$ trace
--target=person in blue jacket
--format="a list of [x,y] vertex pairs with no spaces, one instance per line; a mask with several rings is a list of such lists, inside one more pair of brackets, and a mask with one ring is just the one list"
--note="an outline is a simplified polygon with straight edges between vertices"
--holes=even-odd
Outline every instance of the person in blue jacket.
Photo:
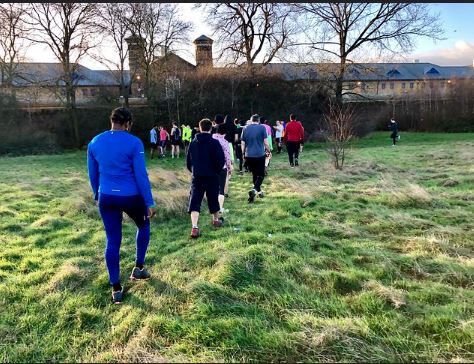
[[130,277],[131,280],[150,279],[150,274],[144,267],[145,257],[150,238],[150,218],[156,214],[156,206],[152,196],[150,184],[145,163],[145,153],[142,141],[129,133],[132,123],[132,115],[127,108],[115,108],[110,115],[111,129],[95,136],[88,145],[87,162],[90,184],[102,218],[106,234],[106,240],[105,259],[109,275],[109,280],[112,287],[112,299],[115,304],[121,303],[123,298],[123,287],[120,280],[120,248],[122,237],[122,217],[123,211],[134,221],[137,227],[136,242],[136,261]]

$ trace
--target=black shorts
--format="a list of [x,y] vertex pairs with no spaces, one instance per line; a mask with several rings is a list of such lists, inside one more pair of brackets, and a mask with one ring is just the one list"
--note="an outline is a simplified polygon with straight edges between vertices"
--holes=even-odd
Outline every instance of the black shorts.
[[178,146],[182,143],[181,142],[180,140],[172,140],[172,145]]
[[151,148],[152,150],[156,150],[157,148],[157,143],[151,143]]
[[183,141],[185,147],[189,145],[190,143],[190,141],[186,140]]
[[161,140],[160,143],[160,147],[165,148],[166,148],[167,141],[165,140]]
[[224,189],[225,191],[225,186],[227,178],[227,169],[225,168],[224,170],[223,168],[219,175],[219,193],[220,195],[224,195],[225,194]]
[[193,177],[192,182],[189,201],[188,213],[194,212],[192,211],[200,212],[201,204],[205,193],[207,199],[209,211],[212,214],[218,212],[220,209],[218,198],[219,192],[219,180],[218,176],[205,176],[201,177]]

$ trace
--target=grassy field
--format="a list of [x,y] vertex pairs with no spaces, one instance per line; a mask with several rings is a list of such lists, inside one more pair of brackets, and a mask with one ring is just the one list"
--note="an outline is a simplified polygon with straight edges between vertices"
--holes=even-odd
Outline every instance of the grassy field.
[[184,160],[147,160],[154,193],[160,204],[158,215],[152,222],[152,238],[146,263],[154,277],[148,282],[131,283],[126,280],[134,264],[134,226],[126,220],[121,255],[121,273],[129,293],[121,306],[112,305],[103,255],[105,233],[87,182],[85,151],[51,156],[0,158],[0,362],[90,361],[194,361],[235,361],[373,361],[474,361],[474,134],[425,134],[403,133],[400,145],[392,149],[387,133],[376,133],[353,144],[345,171],[334,171],[321,145],[308,145],[301,157],[301,167],[290,170],[285,155],[275,155],[263,187],[268,196],[249,206],[246,201],[250,175],[232,177],[225,228],[213,231],[208,214],[201,216],[202,239],[189,240],[190,223],[185,212],[190,176],[183,168]]

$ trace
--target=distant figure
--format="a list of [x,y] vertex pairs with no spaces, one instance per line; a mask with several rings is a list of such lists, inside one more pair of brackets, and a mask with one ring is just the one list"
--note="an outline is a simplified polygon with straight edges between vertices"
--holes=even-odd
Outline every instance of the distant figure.
[[150,155],[152,160],[153,159],[154,153],[158,146],[158,139],[157,130],[158,128],[156,124],[155,123],[150,131],[150,138],[151,150]]
[[392,146],[396,146],[396,142],[398,138],[398,125],[396,121],[392,118],[391,119],[389,126],[388,126],[391,131],[391,133],[390,137],[392,140]]
[[[267,139],[269,146],[269,148],[270,152],[273,150],[272,136],[272,129],[268,124],[268,123],[267,119],[263,116],[261,117],[260,118],[260,124],[264,126],[266,130],[267,134]],[[271,153],[270,153],[266,152],[265,155],[266,155],[265,164],[265,176],[269,175],[268,174],[268,168],[270,163],[271,157]]]
[[292,168],[299,165],[298,156],[299,158],[300,147],[304,141],[304,130],[301,123],[296,120],[296,115],[292,114],[290,116],[290,122],[286,125],[285,130],[285,135],[284,137],[286,141],[288,154],[289,158],[289,162],[291,167]]
[[160,134],[159,132],[160,140],[160,158],[166,157],[165,156],[166,148],[167,144],[167,140],[169,140],[169,134],[166,130],[166,129],[161,126],[159,128]]
[[272,126],[275,130],[275,141],[277,145],[277,154],[280,154],[282,149],[282,142],[283,130],[283,126],[281,121],[277,120],[276,122],[276,126]]
[[235,149],[236,159],[238,160],[239,166],[239,174],[243,174],[243,159],[241,145],[241,137],[243,129],[243,125],[242,127],[243,122],[236,118],[235,120],[234,118],[234,123],[236,127],[236,139],[235,146],[234,151]]
[[248,168],[252,174],[253,182],[253,187],[249,192],[248,202],[253,203],[257,195],[261,198],[265,196],[261,188],[261,186],[265,176],[265,166],[266,154],[272,155],[271,153],[267,137],[267,132],[264,126],[259,124],[259,116],[255,114],[251,118],[250,124],[246,126],[242,133],[241,145],[242,153],[246,159]]
[[122,301],[124,292],[120,279],[120,248],[122,240],[122,224],[124,211],[137,225],[136,243],[136,257],[135,264],[129,279],[136,280],[149,279],[151,274],[143,267],[150,238],[150,218],[156,214],[156,206],[152,196],[150,184],[146,168],[144,147],[142,141],[129,133],[132,123],[132,116],[129,110],[125,108],[115,108],[110,115],[111,129],[95,136],[88,145],[87,158],[88,174],[94,198],[98,203],[99,210],[106,233],[105,261],[109,275],[109,281],[112,288],[112,302],[119,305]]
[[196,127],[192,128],[191,135],[191,141],[194,140],[195,136],[200,132],[199,127],[200,126],[194,126]]
[[220,208],[219,201],[219,176],[226,161],[223,150],[220,143],[211,136],[212,122],[208,119],[204,119],[199,122],[199,127],[201,132],[197,134],[190,144],[187,156],[187,168],[192,174],[192,182],[189,202],[188,213],[190,213],[192,226],[191,233],[191,238],[198,238],[200,234],[198,223],[201,205],[204,195],[206,195],[209,211],[213,218],[212,225],[217,228],[222,226],[222,222],[219,218],[219,212]]
[[183,125],[182,130],[182,138],[185,150],[184,153],[187,154],[190,142],[191,142],[192,138],[191,139],[192,133],[192,131],[189,125]]
[[176,155],[176,158],[179,158],[179,149],[181,142],[181,131],[176,122],[173,122],[172,125],[171,134],[170,132],[172,148],[171,155],[173,159]]

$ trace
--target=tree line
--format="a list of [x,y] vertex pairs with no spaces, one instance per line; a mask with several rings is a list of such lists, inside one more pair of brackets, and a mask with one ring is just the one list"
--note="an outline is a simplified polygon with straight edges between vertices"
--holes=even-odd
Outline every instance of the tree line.
[[[180,80],[179,86],[173,93],[173,106],[169,97],[163,106],[171,113],[191,116],[210,108],[215,101],[208,96],[213,92],[206,87],[221,83],[228,99],[221,102],[236,113],[256,110],[273,91],[278,89],[289,101],[301,96],[295,107],[307,105],[315,113],[322,112],[317,104],[323,93],[334,99],[335,105],[342,108],[343,94],[353,92],[343,88],[343,76],[349,64],[362,61],[362,54],[392,55],[411,52],[420,36],[442,40],[443,30],[439,15],[432,12],[429,4],[407,3],[197,3],[195,9],[202,12],[213,31],[216,61],[223,65],[224,71],[210,73],[200,72]],[[128,52],[127,39],[133,37],[137,40],[140,51],[139,61],[143,76],[144,94],[159,107],[159,94],[164,92],[165,84],[157,82],[156,67],[152,66],[159,51],[166,55],[180,51],[187,42],[194,25],[184,19],[177,3],[2,3],[0,7],[0,66],[3,91],[13,90],[12,82],[18,73],[18,65],[27,58],[28,44],[37,43],[46,45],[61,65],[62,73],[57,81],[65,89],[63,100],[69,115],[70,129],[77,146],[81,146],[84,140],[81,134],[75,97],[77,82],[75,75],[80,61],[87,55],[107,65],[116,78],[128,106],[129,85],[126,75]],[[270,76],[261,76],[259,69],[272,61],[305,63],[310,62],[331,62],[336,65],[335,82],[328,82],[323,87],[301,80],[295,89],[293,84],[282,84]],[[104,43],[113,48],[114,58],[107,59],[102,51]]]

